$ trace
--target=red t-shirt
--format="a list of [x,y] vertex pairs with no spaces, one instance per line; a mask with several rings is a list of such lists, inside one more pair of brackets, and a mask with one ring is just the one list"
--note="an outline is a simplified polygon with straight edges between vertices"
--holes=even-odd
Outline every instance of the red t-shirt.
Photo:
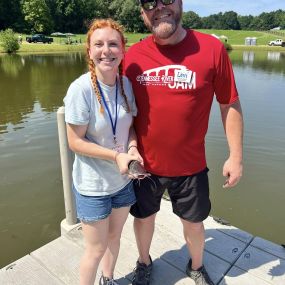
[[181,42],[175,45],[160,46],[156,44],[151,36],[130,47],[126,55],[124,65],[125,73],[132,83],[138,109],[138,115],[135,119],[134,124],[138,139],[139,150],[143,158],[146,170],[154,174],[171,177],[176,176],[192,175],[206,168],[205,147],[205,136],[207,131],[210,111],[214,94],[220,104],[230,104],[238,99],[232,67],[226,51],[222,43],[212,36],[189,30],[187,35]]

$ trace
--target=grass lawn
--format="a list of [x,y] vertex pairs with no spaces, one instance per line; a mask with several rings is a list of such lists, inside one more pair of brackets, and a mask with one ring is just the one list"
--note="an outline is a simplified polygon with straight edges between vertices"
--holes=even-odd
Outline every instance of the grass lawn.
[[[285,51],[285,47],[272,47],[268,46],[268,42],[278,38],[282,38],[285,42],[285,37],[281,37],[276,35],[265,32],[255,31],[246,31],[224,30],[211,30],[201,29],[200,31],[209,34],[214,34],[218,36],[222,36],[222,35],[227,37],[227,42],[231,45],[233,49],[260,50]],[[29,52],[33,53],[38,52],[38,53],[45,52],[57,52],[80,51],[85,51],[86,34],[77,34],[71,37],[72,41],[78,43],[74,44],[66,44],[67,37],[53,37],[54,41],[52,44],[32,43],[28,44],[25,40],[28,35],[22,34],[23,42],[18,52]],[[139,41],[145,37],[150,34],[132,33],[125,33],[125,37],[127,38],[127,47]],[[245,46],[245,37],[256,37],[257,41],[257,46]],[[0,53],[4,53],[2,47],[0,47]],[[285,31],[282,32],[285,34]],[[15,35],[18,36],[19,34]]]
[[[202,30],[197,30],[208,34],[214,34],[218,36],[222,36],[223,35],[227,37],[228,39],[228,43],[232,45],[244,45],[246,36],[247,37],[256,37],[257,41],[257,45],[267,45],[269,41],[274,40],[278,38],[280,38],[280,36],[273,35],[269,33],[258,31],[245,31],[225,30],[210,30],[200,29]],[[285,41],[285,37],[283,37],[284,42]]]
[[18,52],[28,53],[31,52],[31,53],[38,52],[38,53],[45,52],[60,52],[79,51],[85,51],[85,45],[83,44],[71,44],[71,45],[55,43],[50,44],[36,43],[28,43],[24,41],[20,46],[20,50]]

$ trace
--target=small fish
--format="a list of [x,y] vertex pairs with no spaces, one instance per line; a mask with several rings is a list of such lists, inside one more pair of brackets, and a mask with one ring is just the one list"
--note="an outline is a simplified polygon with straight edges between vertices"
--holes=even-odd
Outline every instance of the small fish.
[[130,162],[128,166],[128,170],[129,168],[128,174],[134,178],[132,179],[143,179],[150,176],[151,174],[147,172],[146,171],[143,167],[138,160],[134,160],[130,161]]

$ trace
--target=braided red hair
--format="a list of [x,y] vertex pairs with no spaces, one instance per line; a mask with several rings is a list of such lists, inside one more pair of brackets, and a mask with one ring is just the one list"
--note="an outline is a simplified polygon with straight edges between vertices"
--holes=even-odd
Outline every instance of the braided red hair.
[[[94,90],[97,98],[100,105],[100,112],[103,113],[104,111],[101,95],[97,84],[97,79],[94,61],[89,58],[89,54],[91,37],[93,33],[96,29],[100,29],[104,28],[109,27],[115,30],[119,33],[121,40],[122,45],[124,51],[126,42],[123,33],[123,27],[120,25],[115,21],[111,19],[95,19],[91,24],[89,29],[87,33],[87,41],[86,45],[87,53],[86,52],[87,57],[89,70],[91,74],[91,78]],[[126,112],[130,112],[130,108],[127,99],[126,95],[124,91],[122,73],[122,63],[120,63],[119,68],[119,78],[121,94],[123,96],[126,106]]]

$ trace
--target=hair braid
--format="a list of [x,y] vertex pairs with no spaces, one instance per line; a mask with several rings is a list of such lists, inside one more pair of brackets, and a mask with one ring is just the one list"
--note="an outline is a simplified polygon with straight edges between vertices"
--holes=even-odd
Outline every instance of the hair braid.
[[101,94],[98,87],[97,82],[97,77],[96,75],[94,62],[90,59],[89,62],[89,69],[91,73],[91,79],[96,96],[98,101],[100,105],[100,113],[104,113],[104,107],[103,109]]
[[130,111],[130,107],[128,103],[127,97],[124,91],[123,83],[123,79],[122,72],[123,74],[122,67],[122,63],[120,63],[119,68],[119,76],[120,86],[121,94],[124,99],[126,106],[126,112],[129,113]]
[[[91,41],[91,37],[93,33],[96,29],[101,29],[107,27],[109,27],[115,30],[119,33],[121,40],[123,50],[125,50],[125,46],[126,42],[125,38],[123,34],[123,28],[120,24],[115,21],[111,19],[95,19],[91,24],[87,33],[86,50],[86,56],[90,72],[91,72],[91,78],[94,90],[97,98],[100,105],[100,112],[104,114],[104,110],[102,102],[102,96],[99,89],[97,82],[97,78],[95,70],[95,66],[94,62],[90,59],[89,54]],[[119,72],[120,90],[125,102],[126,106],[126,112],[130,112],[130,108],[123,88],[122,69],[122,62],[119,66]]]

